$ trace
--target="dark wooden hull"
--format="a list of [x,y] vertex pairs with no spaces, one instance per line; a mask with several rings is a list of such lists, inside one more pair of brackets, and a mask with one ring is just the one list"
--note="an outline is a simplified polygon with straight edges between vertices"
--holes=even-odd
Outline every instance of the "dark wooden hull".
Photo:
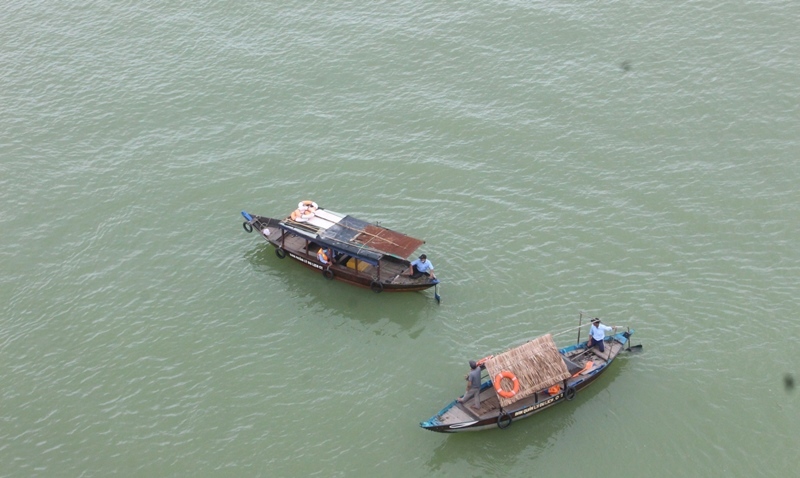
[[428,420],[420,423],[421,427],[435,432],[452,433],[483,430],[493,428],[507,428],[515,421],[529,417],[555,405],[574,399],[579,393],[594,382],[608,367],[619,353],[623,351],[630,335],[632,331],[607,337],[605,353],[586,348],[586,342],[561,349],[562,354],[582,366],[589,361],[593,361],[593,366],[582,374],[577,374],[562,383],[560,391],[551,395],[545,389],[510,406],[502,409],[491,380],[484,381],[481,388],[481,408],[477,411],[455,400],[450,403]]
[[407,275],[411,262],[386,255],[376,264],[361,262],[345,255],[334,258],[333,264],[327,267],[317,259],[318,244],[308,238],[288,233],[279,227],[280,220],[252,215],[253,220],[243,223],[246,232],[256,232],[274,247],[277,256],[282,259],[288,258],[319,274],[326,279],[339,281],[378,292],[406,292],[421,291],[435,286],[439,282],[426,276],[414,279]]

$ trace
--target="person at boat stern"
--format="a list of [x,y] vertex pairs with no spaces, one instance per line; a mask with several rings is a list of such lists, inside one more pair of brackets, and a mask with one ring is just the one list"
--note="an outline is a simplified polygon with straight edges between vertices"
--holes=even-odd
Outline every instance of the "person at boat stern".
[[459,403],[466,403],[469,399],[474,397],[473,404],[474,411],[480,410],[480,398],[481,376],[481,369],[474,360],[470,360],[469,365],[471,369],[468,375],[465,377],[467,381],[467,386],[465,394],[461,398],[457,399]]
[[421,254],[418,259],[411,262],[408,274],[411,278],[415,279],[420,277],[424,275],[428,276],[435,281],[436,278],[434,272],[434,267],[432,263],[427,260],[427,256],[425,254]]
[[590,337],[588,347],[597,346],[597,348],[600,352],[604,352],[604,340],[606,332],[611,331],[616,331],[616,327],[612,327],[602,324],[599,318],[592,319],[592,324],[590,328]]

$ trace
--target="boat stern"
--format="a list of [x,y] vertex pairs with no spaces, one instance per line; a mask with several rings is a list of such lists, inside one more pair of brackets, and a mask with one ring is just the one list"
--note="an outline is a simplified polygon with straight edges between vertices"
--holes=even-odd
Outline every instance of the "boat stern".
[[427,420],[420,423],[420,427],[428,430],[435,431],[442,431],[443,424],[439,421],[438,417],[433,417]]
[[449,424],[442,421],[442,417],[452,408],[458,403],[454,400],[442,409],[435,415],[427,420],[420,423],[420,427],[431,431],[440,432],[449,432]]
[[431,431],[443,433],[453,433],[467,431],[473,431],[479,429],[487,428],[485,420],[477,419],[470,419],[456,409],[457,401],[454,400],[435,415],[429,419],[420,423],[420,427]]

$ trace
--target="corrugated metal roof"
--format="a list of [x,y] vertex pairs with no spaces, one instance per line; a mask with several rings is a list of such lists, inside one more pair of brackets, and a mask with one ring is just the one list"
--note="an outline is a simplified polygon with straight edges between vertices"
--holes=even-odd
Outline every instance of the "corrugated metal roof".
[[327,210],[319,209],[311,220],[299,222],[293,221],[288,218],[281,222],[281,227],[293,233],[308,237],[313,240],[370,263],[375,263],[384,255],[391,255],[405,260],[410,256],[422,245],[424,241],[377,225],[348,215],[346,216]]

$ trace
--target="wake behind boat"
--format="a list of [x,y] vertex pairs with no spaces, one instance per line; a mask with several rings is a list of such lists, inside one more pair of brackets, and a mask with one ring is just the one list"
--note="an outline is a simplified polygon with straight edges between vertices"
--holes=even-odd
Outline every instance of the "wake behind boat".
[[[428,276],[413,277],[407,274],[412,264],[408,259],[425,241],[411,237],[354,217],[322,208],[312,201],[302,201],[292,213],[282,219],[277,219],[241,212],[246,221],[242,224],[246,232],[258,231],[261,236],[276,248],[275,253],[281,259],[288,257],[311,269],[319,272],[328,280],[334,279],[358,286],[368,288],[377,293],[384,291],[420,291],[437,285],[439,281]],[[319,257],[321,249],[329,261],[326,265]],[[440,301],[437,287],[435,298]]]
[[[496,427],[507,428],[514,421],[528,417],[554,405],[574,399],[578,393],[594,382],[623,350],[632,350],[629,340],[634,331],[629,329],[604,338],[605,351],[601,352],[595,347],[589,347],[586,341],[580,342],[580,331],[576,344],[558,350],[551,334],[544,335],[496,356],[488,356],[476,363],[483,369],[482,382],[480,389],[480,407],[477,411],[471,407],[472,399],[462,403],[457,400],[451,402],[430,419],[420,423],[420,427],[433,431],[447,433],[482,430]],[[641,344],[632,348],[638,350]]]

